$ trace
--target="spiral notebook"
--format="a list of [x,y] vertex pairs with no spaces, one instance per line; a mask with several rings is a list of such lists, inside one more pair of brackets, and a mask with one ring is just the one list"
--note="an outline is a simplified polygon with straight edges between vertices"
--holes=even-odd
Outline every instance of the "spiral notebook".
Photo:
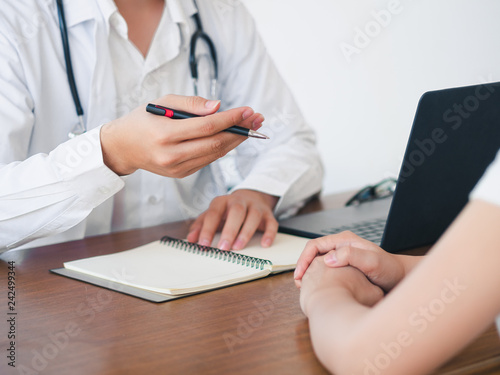
[[[55,273],[156,302],[162,302],[177,298],[265,277],[270,274],[294,269],[297,261],[308,240],[304,238],[286,234],[278,233],[273,245],[269,248],[261,248],[260,243],[261,235],[254,236],[244,251],[223,251],[213,247],[202,246],[166,236],[160,240],[123,252],[77,260],[64,263],[64,268],[50,270]],[[213,243],[217,243],[216,237]]]

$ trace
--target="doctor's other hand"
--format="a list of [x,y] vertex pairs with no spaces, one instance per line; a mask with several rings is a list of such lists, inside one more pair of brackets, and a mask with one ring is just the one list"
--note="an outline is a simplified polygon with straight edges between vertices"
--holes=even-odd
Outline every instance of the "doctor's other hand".
[[279,198],[258,191],[242,189],[230,194],[214,198],[208,209],[199,216],[193,223],[190,228],[187,240],[191,242],[196,242],[204,246],[210,246],[216,232],[222,230],[220,239],[216,247],[223,250],[240,250],[244,248],[257,230],[264,232],[261,241],[261,246],[268,247],[273,243],[278,229],[278,223],[274,216],[273,211]]
[[349,266],[338,268],[331,268],[327,266],[324,261],[324,257],[316,257],[312,262],[302,278],[302,285],[300,293],[300,303],[302,310],[307,317],[315,307],[324,303],[335,303],[335,297],[346,298],[346,292],[360,304],[370,307],[374,305],[384,297],[384,293],[381,288],[371,283],[363,273],[357,269]]
[[395,285],[401,281],[420,257],[414,257],[392,254],[385,251],[373,243],[358,236],[351,232],[346,231],[339,234],[327,236],[315,239],[308,242],[303,252],[299,258],[294,276],[297,287],[301,287],[301,279],[311,263],[319,255],[327,254],[322,258],[326,266],[334,268],[349,266],[356,268],[360,271],[374,284],[380,287],[386,292],[390,291]]
[[124,116],[104,125],[101,129],[101,144],[104,162],[112,171],[119,175],[128,175],[140,169],[168,177],[183,178],[195,172],[223,156],[248,138],[222,131],[234,125],[236,125],[255,130],[259,128],[264,120],[263,116],[248,107],[235,108],[222,112],[217,112],[220,107],[220,101],[212,101],[197,97],[168,95],[153,101],[157,104],[202,116],[195,118],[176,120],[146,112],[146,105],[141,106]]

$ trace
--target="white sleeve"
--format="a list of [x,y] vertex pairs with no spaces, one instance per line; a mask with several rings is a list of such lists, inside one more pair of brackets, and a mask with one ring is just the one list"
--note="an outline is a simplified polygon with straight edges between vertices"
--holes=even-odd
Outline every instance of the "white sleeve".
[[[221,95],[223,107],[228,108],[248,105],[265,116],[266,120],[259,131],[269,136],[270,140],[249,139],[237,148],[236,162],[243,179],[234,189],[251,189],[281,197],[275,210],[278,216],[298,209],[305,200],[321,190],[323,175],[323,168],[317,148],[315,134],[304,119],[290,91],[277,70],[264,45],[256,29],[254,21],[242,3],[238,1],[232,1],[231,6],[220,10],[212,16],[219,21],[218,25],[222,28],[221,45],[216,45],[219,52]],[[200,9],[201,17],[208,9]],[[209,34],[219,30],[215,27]]]
[[[30,71],[26,70],[18,52],[17,35],[13,30],[6,31],[2,28],[0,32],[0,230],[0,252],[22,245],[35,239],[48,236],[65,231],[85,219],[92,210],[123,187],[123,181],[103,164],[100,144],[99,127],[86,134],[48,149],[46,153],[28,154],[35,122],[35,109],[29,86]],[[53,133],[48,132],[46,137],[53,137]],[[45,129],[50,130],[50,123]]]
[[488,167],[483,176],[473,190],[470,195],[470,199],[480,199],[489,202],[493,203],[500,206],[500,151],[499,151],[494,162]]
[[0,252],[19,246],[32,240],[62,232],[81,222],[93,209],[120,190],[124,184],[120,178],[103,164],[100,142],[100,127],[62,144],[48,154],[37,154],[23,161],[0,165],[0,233]]

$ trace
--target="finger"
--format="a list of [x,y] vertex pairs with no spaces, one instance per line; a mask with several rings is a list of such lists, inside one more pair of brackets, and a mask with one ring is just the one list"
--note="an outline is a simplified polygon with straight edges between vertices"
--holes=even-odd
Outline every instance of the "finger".
[[[350,266],[356,268],[361,272],[374,284],[387,291],[391,289],[394,284],[385,279],[392,280],[394,277],[387,275],[386,270],[382,269],[381,262],[381,254],[373,251],[358,248],[350,246],[343,246],[327,254],[324,260],[326,265],[330,267],[335,267]],[[335,253],[336,262],[332,264],[327,258],[333,253]],[[392,271],[397,273],[397,270],[391,267]]]
[[317,246],[318,240],[311,240],[307,242],[307,243],[297,262],[296,268],[294,272],[294,280],[300,280],[303,276],[305,272],[314,258],[319,254],[319,250]]
[[257,230],[261,222],[263,217],[262,213],[258,210],[251,208],[249,210],[242,227],[232,247],[235,250],[240,250],[244,248],[250,240]]
[[264,233],[262,237],[261,244],[264,247],[270,247],[273,243],[275,239],[278,229],[279,225],[278,222],[272,213],[269,213],[266,218],[266,223]]
[[338,234],[321,237],[311,241],[311,244],[307,244],[303,252],[299,258],[294,276],[297,280],[301,278],[311,262],[317,255],[326,253],[341,247],[352,246],[359,248],[361,247],[369,249],[374,247],[375,245],[369,241],[365,240],[351,232],[345,231]]
[[175,120],[165,119],[172,128],[171,141],[174,142],[179,142],[194,139],[208,137],[218,133],[232,126],[237,125],[244,124],[244,120],[248,119],[255,113],[250,107],[241,107],[202,117],[193,118],[182,120]]
[[234,202],[228,207],[227,216],[221,235],[221,237],[217,247],[222,250],[230,250],[243,224],[246,220],[247,214],[247,207],[245,203],[241,202]]
[[183,142],[176,147],[178,147],[177,152],[182,155],[182,162],[188,161],[192,159],[207,157],[205,158],[210,162],[216,160],[226,155],[230,151],[249,138],[225,132],[206,138],[194,139]]
[[354,248],[349,246],[345,246],[339,247],[337,249],[326,254],[324,258],[325,264],[330,267],[341,267],[349,265],[354,265],[350,262],[361,264],[363,261],[363,256],[359,253],[362,252],[366,257],[367,253],[372,253],[370,252],[365,252],[359,249]]
[[197,96],[184,96],[171,94],[162,97],[155,100],[155,104],[157,104],[168,107],[174,109],[183,111],[201,116],[205,116],[214,113],[218,111],[220,107],[220,100],[208,100],[204,98]]
[[385,294],[383,289],[375,285],[372,285],[373,291],[373,293],[370,293],[369,299],[366,302],[366,306],[372,307],[384,298]]
[[247,138],[232,134],[226,133],[221,133],[210,138],[191,140],[174,146],[177,151],[173,154],[166,150],[164,154],[157,156],[155,162],[150,171],[157,174],[178,178],[183,178],[195,172],[222,157],[246,140]]
[[322,237],[317,238],[313,240],[308,241],[304,249],[297,262],[297,265],[294,274],[294,278],[298,279],[302,278],[305,272],[311,263],[317,255],[323,254],[336,249],[339,243],[345,243],[345,235],[341,234]]
[[[357,248],[350,246],[343,246],[328,254],[325,258],[325,264],[334,267],[340,267],[349,265],[358,269],[367,276],[370,276],[377,267],[380,255],[372,251]],[[326,259],[331,255],[331,253],[335,253],[334,256],[336,260],[335,264],[331,264],[330,259]]]
[[205,213],[202,213],[191,225],[189,229],[189,232],[187,236],[187,241],[190,242],[195,243],[198,241],[203,224]]
[[338,250],[332,250],[325,255],[324,260],[325,264],[328,266],[333,268],[338,267],[343,267],[349,265],[349,261],[347,256],[342,257],[339,261],[338,256]]
[[236,139],[225,145],[222,151],[200,156],[200,157],[184,161],[175,168],[181,171],[188,171],[188,173],[180,177],[184,177],[191,174],[221,158],[225,156],[228,152],[232,150],[242,143],[245,139],[245,137],[242,141],[241,136],[236,136]]
[[248,118],[236,125],[248,128],[254,130],[258,130],[262,125],[265,119],[263,115],[259,113],[255,113]]
[[215,234],[219,226],[223,219],[223,216],[226,210],[226,201],[222,199],[217,199],[217,198],[212,201],[208,210],[204,214],[204,218],[202,227],[200,231],[199,239],[198,243],[203,246],[211,246],[212,241]]

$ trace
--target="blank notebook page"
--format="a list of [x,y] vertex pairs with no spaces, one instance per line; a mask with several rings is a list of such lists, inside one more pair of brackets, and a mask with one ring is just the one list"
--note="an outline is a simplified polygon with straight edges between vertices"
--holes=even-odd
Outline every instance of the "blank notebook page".
[[79,260],[64,263],[65,268],[104,279],[156,292],[176,295],[194,292],[232,284],[236,281],[246,281],[265,276],[270,273],[270,266],[263,269],[255,268],[185,251],[157,241],[134,249],[118,253]]

